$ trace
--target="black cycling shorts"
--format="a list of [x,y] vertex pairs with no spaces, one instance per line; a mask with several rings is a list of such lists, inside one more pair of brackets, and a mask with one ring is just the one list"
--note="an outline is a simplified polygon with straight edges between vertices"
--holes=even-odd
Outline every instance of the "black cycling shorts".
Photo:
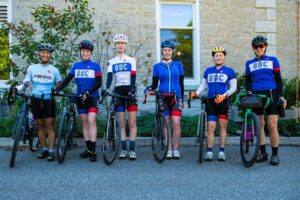
[[176,116],[181,117],[182,113],[182,100],[181,98],[177,98],[170,96],[162,96],[161,98],[160,96],[161,107],[165,116]]
[[207,120],[210,121],[217,121],[219,119],[228,120],[228,107],[229,109],[228,103],[228,99],[224,99],[220,104],[215,103],[214,100],[215,99],[209,99],[208,101],[207,99],[206,106]]
[[[137,100],[129,100],[122,98],[117,98],[116,100],[115,107],[115,111],[118,112],[125,112],[126,108],[128,112],[137,112],[138,107],[137,104]],[[119,94],[120,95],[124,96],[128,96],[128,94],[130,90],[130,86],[119,86],[115,87],[115,92]]]
[[[277,107],[278,97],[277,90],[272,90],[272,100],[270,102],[269,106],[265,109],[266,115],[278,115],[278,111]],[[264,110],[262,106],[261,108],[254,108],[253,111],[254,112],[258,115],[262,115],[264,114]],[[254,94],[262,94],[269,95],[270,93],[270,91],[253,91]],[[264,106],[267,100],[266,98],[262,98],[262,105]]]
[[79,97],[76,98],[77,110],[79,114],[88,114],[90,112],[98,113],[98,101],[99,97],[87,97],[84,101]]
[[32,97],[31,100],[31,104],[32,112],[34,116],[35,119],[53,118],[55,118],[55,114],[56,108],[55,100],[54,98],[45,100],[40,98]]

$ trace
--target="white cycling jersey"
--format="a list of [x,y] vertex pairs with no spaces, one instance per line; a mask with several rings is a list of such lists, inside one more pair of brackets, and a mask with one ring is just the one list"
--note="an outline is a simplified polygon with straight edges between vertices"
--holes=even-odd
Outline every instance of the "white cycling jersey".
[[115,86],[124,86],[131,85],[131,75],[134,74],[132,75],[136,74],[136,63],[135,59],[126,55],[119,57],[117,56],[108,61],[108,73],[111,72],[114,74],[115,80]]

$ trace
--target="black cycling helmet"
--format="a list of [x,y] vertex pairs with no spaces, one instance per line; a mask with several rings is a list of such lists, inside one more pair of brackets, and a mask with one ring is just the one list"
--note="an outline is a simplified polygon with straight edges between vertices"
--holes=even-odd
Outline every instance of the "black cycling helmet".
[[79,47],[80,51],[82,49],[87,49],[93,51],[94,47],[93,43],[91,41],[87,40],[84,40],[80,42]]
[[162,49],[163,49],[167,47],[167,48],[171,48],[173,51],[175,47],[175,43],[173,41],[167,40],[163,42],[162,41],[161,48]]
[[38,47],[38,51],[46,50],[47,51],[51,53],[55,52],[54,51],[54,48],[51,44],[47,43],[40,43]]
[[257,45],[263,43],[266,45],[268,45],[267,38],[261,35],[256,36],[255,38],[253,38],[252,42],[252,46]]

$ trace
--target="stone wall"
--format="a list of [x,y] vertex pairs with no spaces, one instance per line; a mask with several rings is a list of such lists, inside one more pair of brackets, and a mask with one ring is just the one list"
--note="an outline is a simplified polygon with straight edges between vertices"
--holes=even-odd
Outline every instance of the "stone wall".
[[[258,34],[263,34],[268,37],[270,44],[268,53],[274,55],[278,56],[282,66],[286,67],[287,70],[285,74],[286,78],[293,76],[293,66],[295,66],[295,37],[296,33],[295,26],[295,0],[233,0],[229,1],[217,0],[212,1],[208,0],[200,0],[200,43],[201,71],[212,64],[211,49],[218,45],[223,45],[228,49],[227,64],[231,66],[239,72],[243,73],[245,61],[254,56],[250,44],[252,38]],[[156,25],[155,0],[128,0],[124,1],[118,0],[90,0],[90,7],[96,8],[95,27],[110,30],[115,33],[118,32],[123,32],[128,34],[131,43],[127,50],[132,49],[147,37],[147,45],[141,49],[142,54],[151,53],[152,59],[152,63],[156,62]],[[17,23],[21,20],[32,22],[31,13],[32,9],[37,6],[45,3],[59,6],[63,4],[63,0],[53,1],[13,0],[13,22]]]
[[[221,45],[227,48],[228,54],[226,58],[226,64],[233,67],[239,74],[244,74],[244,65],[246,61],[254,56],[251,45],[251,41],[254,36],[261,34],[267,36],[270,44],[267,53],[271,55],[277,55],[282,66],[284,78],[291,78],[295,76],[296,54],[296,28],[295,15],[296,11],[295,4],[296,0],[232,0],[228,1],[220,0],[199,0],[200,8],[200,56],[201,77],[206,67],[212,65],[211,49],[216,46]],[[155,63],[157,55],[156,48],[157,47],[156,40],[157,35],[156,30],[156,0],[90,0],[90,7],[96,9],[96,14],[94,19],[96,31],[84,37],[94,37],[100,29],[103,31],[107,30],[113,33],[123,32],[129,36],[130,43],[127,50],[127,54],[133,54],[138,58],[140,66],[146,60],[150,62],[139,69],[138,78],[145,76],[145,71]],[[64,4],[65,0],[42,0],[38,1],[32,0],[12,0],[13,4],[13,22],[17,23],[21,20],[32,22],[31,13],[33,8],[46,3],[59,6]],[[112,46],[107,58],[113,56]],[[194,85],[186,88],[195,89],[198,85]],[[101,64],[105,66],[106,60],[102,60]],[[138,54],[134,53],[139,49]]]

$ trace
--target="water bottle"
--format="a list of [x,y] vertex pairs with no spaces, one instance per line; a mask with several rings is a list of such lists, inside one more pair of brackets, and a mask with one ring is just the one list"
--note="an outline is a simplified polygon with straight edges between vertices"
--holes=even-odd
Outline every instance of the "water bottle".
[[29,111],[28,114],[28,125],[29,129],[32,129],[33,128],[34,120],[32,112]]
[[281,99],[280,98],[277,105],[278,111],[278,113],[280,118],[285,118],[285,108],[283,107],[284,103],[285,102]]

